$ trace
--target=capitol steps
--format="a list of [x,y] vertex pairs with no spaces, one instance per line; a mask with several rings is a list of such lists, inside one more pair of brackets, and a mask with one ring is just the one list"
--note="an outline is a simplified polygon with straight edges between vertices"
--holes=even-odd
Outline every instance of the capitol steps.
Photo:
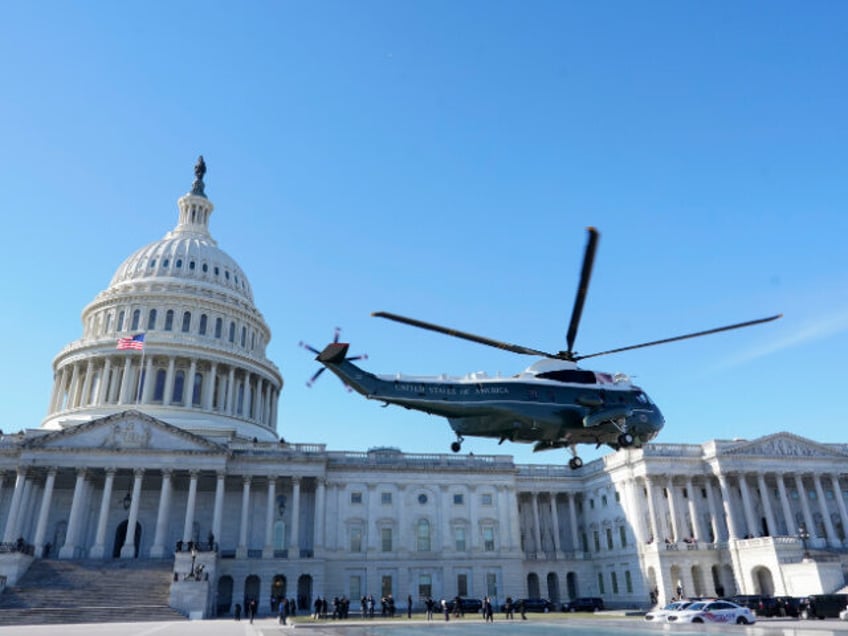
[[78,561],[41,559],[34,561],[31,567],[15,586],[8,587],[0,597],[0,625],[160,621],[185,620],[185,616],[168,606],[173,564],[172,560],[115,561],[91,560]]

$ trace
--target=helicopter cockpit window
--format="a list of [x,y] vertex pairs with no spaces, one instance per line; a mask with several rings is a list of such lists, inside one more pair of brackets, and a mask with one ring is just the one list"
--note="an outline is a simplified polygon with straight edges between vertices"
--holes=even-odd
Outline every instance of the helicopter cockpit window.
[[566,383],[591,384],[596,384],[596,378],[594,372],[585,370],[575,369],[563,369],[540,373],[536,377],[543,379],[548,379]]
[[637,401],[644,404],[648,404],[651,402],[650,401],[646,394],[642,392],[637,392],[636,397]]

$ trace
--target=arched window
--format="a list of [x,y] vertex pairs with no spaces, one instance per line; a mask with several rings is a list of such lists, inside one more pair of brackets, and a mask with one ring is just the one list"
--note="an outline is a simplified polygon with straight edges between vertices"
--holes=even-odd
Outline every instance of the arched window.
[[161,403],[164,399],[164,393],[166,377],[166,371],[163,369],[159,369],[156,374],[154,390],[153,401]]
[[229,332],[228,339],[230,343],[234,343],[235,341],[235,323],[231,321],[229,328]]
[[197,407],[201,406],[201,396],[203,377],[201,373],[196,373],[194,379],[192,395],[192,405]]
[[117,325],[116,326],[116,331],[120,333],[123,329],[124,323],[125,313],[122,309],[118,315]]
[[186,333],[190,331],[191,318],[191,314],[189,311],[185,311],[183,315],[182,324],[182,332]]
[[218,317],[216,320],[215,327],[215,338],[221,339],[222,335],[222,318]]
[[172,402],[179,404],[183,402],[183,398],[185,379],[185,372],[181,370],[176,372],[174,384],[173,397]]
[[147,329],[150,330],[155,330],[156,321],[157,313],[156,309],[152,309],[149,311]]
[[246,326],[242,326],[241,337],[241,347],[244,348],[246,344]]
[[245,389],[244,382],[240,382],[238,386],[237,407],[237,414],[241,415],[243,414],[244,400],[244,395]]
[[110,331],[111,325],[112,316],[111,312],[106,314],[106,316],[103,333],[107,333]]
[[430,525],[428,519],[420,519],[417,525],[417,549],[421,552],[428,552],[431,550],[430,529]]
[[140,311],[141,310],[137,309],[133,311],[131,325],[131,330],[134,331],[138,330],[139,326],[140,318]]
[[199,327],[199,335],[206,335],[207,327],[207,323],[208,319],[206,314],[202,314],[200,318]]
[[174,311],[169,309],[166,313],[165,323],[164,327],[165,331],[172,331],[173,329]]

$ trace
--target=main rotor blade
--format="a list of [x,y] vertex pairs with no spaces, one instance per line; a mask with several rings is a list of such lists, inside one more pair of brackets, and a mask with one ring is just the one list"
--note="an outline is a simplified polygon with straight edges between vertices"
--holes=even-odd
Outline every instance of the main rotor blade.
[[593,227],[588,227],[589,236],[585,251],[580,278],[567,335],[567,353],[571,354],[576,336],[591,276],[595,254],[599,237],[598,231]]
[[575,356],[573,358],[574,361],[616,353],[622,352],[635,349],[663,344],[681,340],[693,338],[755,325],[775,320],[781,318],[782,314],[749,321],[684,335],[613,349],[592,354]]
[[558,355],[522,346],[499,341],[441,326],[387,312],[373,312],[371,316],[384,318],[416,327],[432,331],[463,339],[519,354],[533,355],[542,357],[555,358],[562,357]]

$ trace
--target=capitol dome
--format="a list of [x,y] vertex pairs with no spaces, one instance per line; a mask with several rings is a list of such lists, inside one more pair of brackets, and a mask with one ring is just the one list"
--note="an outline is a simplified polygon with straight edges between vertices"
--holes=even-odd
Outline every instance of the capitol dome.
[[118,407],[134,408],[189,431],[211,437],[276,440],[277,401],[283,382],[278,369],[264,354],[272,334],[254,303],[251,285],[239,264],[216,244],[209,231],[209,222],[214,206],[205,193],[205,164],[201,156],[195,169],[196,178],[190,192],[178,200],[178,225],[161,239],[138,249],[119,266],[107,287],[83,311],[83,337],[65,347],[54,360],[54,386],[47,417],[41,428],[60,429],[113,413]]

